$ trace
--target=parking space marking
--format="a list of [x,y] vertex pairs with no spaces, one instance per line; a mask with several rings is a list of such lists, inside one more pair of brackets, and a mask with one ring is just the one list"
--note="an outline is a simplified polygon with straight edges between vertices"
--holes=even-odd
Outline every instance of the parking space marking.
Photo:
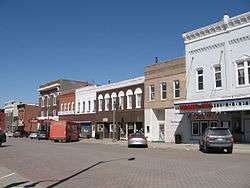
[[16,173],[12,173],[7,175],[6,175],[2,177],[0,177],[0,179],[3,179],[11,176],[15,174]]

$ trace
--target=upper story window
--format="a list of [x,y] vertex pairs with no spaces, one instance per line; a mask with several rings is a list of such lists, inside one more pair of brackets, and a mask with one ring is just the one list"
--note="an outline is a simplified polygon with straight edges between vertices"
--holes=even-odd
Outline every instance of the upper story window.
[[247,62],[247,68],[248,70],[247,69],[248,73],[248,82],[250,85],[250,60],[248,61]]
[[77,113],[80,113],[80,102],[78,102],[77,107]]
[[245,83],[245,69],[244,62],[241,62],[237,64],[237,68],[238,78],[238,85],[244,85]]
[[85,111],[85,107],[86,109],[85,105],[85,101],[83,101],[82,104],[82,113],[86,112]]
[[198,86],[198,90],[203,90],[204,89],[204,85],[203,76],[204,78],[203,73],[203,69],[198,69],[197,72],[197,76]]
[[64,103],[64,111],[67,111],[67,105],[68,104]]
[[56,110],[53,110],[53,116],[54,116],[58,115],[56,114]]
[[112,110],[116,110],[116,100],[117,96],[116,93],[112,93],[111,97],[112,99]]
[[149,100],[151,101],[155,100],[155,86],[154,85],[150,85],[149,88]]
[[94,103],[93,112],[96,112],[96,100],[94,100],[93,103]]
[[142,89],[141,88],[137,88],[134,93],[136,98],[136,108],[141,108],[142,104]]
[[100,94],[98,97],[98,111],[102,111],[103,107],[103,95]]
[[91,101],[88,101],[88,112],[90,112],[91,108]]
[[71,111],[71,106],[69,102],[68,105],[68,111]]
[[71,110],[72,108],[72,111],[76,111],[75,110],[74,102],[72,102],[71,106],[72,106]]
[[50,106],[50,96],[47,96],[47,106]]
[[61,104],[61,111],[63,111],[63,104]]
[[44,117],[44,111],[41,111],[41,117]]
[[126,93],[127,99],[127,109],[132,109],[132,99],[133,93],[131,89],[129,89],[129,91],[128,89]]
[[167,84],[165,81],[161,83],[161,100],[165,100],[167,97]]
[[179,80],[175,80],[173,84],[174,86],[174,98],[179,98],[180,96],[180,81]]
[[45,98],[43,96],[41,99],[41,107],[44,107],[45,105]]
[[216,88],[218,88],[222,87],[222,83],[221,72],[221,67],[222,66],[218,65],[214,67],[215,80],[215,84]]
[[55,106],[56,105],[56,101],[57,97],[56,95],[53,95],[53,105]]
[[108,93],[104,95],[106,96],[104,97],[105,99],[105,111],[109,111],[109,105],[110,99],[110,95]]
[[124,93],[125,92],[121,91],[118,93],[119,101],[119,110],[123,110],[124,108]]

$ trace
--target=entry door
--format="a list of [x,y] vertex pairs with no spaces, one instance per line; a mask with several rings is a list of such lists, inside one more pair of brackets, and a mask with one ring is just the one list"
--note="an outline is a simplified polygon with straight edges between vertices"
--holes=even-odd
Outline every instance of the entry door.
[[246,142],[250,142],[250,119],[246,120],[245,120],[244,124],[245,128],[245,140]]
[[165,133],[164,124],[160,124],[159,127],[159,141],[164,142],[165,142]]
[[239,118],[234,118],[232,122],[232,131],[235,143],[236,142],[240,142],[241,140],[241,119]]

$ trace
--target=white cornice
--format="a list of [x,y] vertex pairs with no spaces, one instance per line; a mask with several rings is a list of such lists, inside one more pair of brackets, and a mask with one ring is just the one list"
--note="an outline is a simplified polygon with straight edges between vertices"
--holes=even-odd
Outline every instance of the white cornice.
[[237,29],[248,26],[250,26],[250,12],[246,12],[246,13],[230,18],[229,19],[227,22],[221,21],[192,31],[184,33],[183,36],[185,44],[186,44],[200,40],[217,35],[221,34]]
[[114,83],[101,86],[98,87],[97,90],[98,91],[110,90],[113,89],[125,87],[133,85],[140,84],[144,83],[145,78],[146,77],[142,76],[140,77],[139,77],[131,79],[118,82]]
[[95,92],[97,90],[98,86],[94,85],[92,86],[88,86],[76,89],[76,93],[78,94],[79,93],[89,92],[87,93],[91,92]]
[[59,83],[55,83],[57,84],[54,84],[40,88],[36,91],[39,91],[37,92],[50,89],[61,85]]

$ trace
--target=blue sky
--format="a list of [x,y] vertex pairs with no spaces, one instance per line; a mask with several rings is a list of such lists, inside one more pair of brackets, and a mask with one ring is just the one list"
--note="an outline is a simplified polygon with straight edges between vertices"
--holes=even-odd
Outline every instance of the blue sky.
[[181,0],[170,1],[162,0],[153,1],[145,0],[108,0],[102,1],[88,0],[0,0],[0,107],[8,100],[16,99],[26,102],[37,102],[37,89],[39,85],[48,81],[62,78],[96,82],[100,84],[106,84],[109,78],[113,82],[143,75],[144,66],[153,63],[155,56],[159,56],[161,60],[170,59],[184,55],[184,49],[182,33],[219,21],[222,17],[226,9],[231,17],[249,11],[250,5],[250,0],[212,0],[208,1],[192,0],[185,1]]

